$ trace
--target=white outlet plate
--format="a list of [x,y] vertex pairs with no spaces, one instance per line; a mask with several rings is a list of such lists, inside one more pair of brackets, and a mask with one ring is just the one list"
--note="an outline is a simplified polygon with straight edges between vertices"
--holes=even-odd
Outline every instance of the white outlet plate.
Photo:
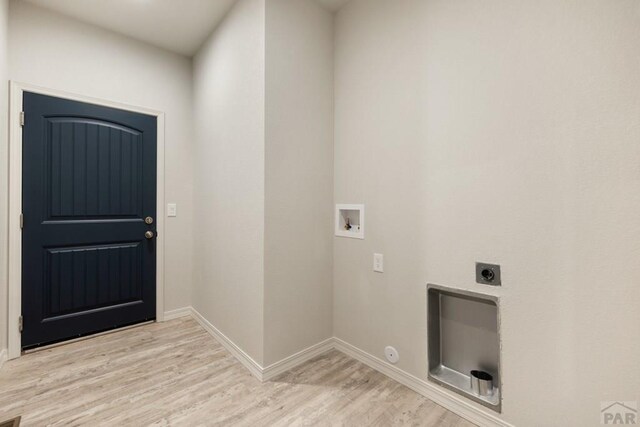
[[373,270],[376,272],[383,273],[384,271],[384,258],[383,254],[375,253],[374,252],[373,265]]
[[170,217],[176,217],[177,215],[177,205],[174,203],[169,203],[167,206],[167,216]]

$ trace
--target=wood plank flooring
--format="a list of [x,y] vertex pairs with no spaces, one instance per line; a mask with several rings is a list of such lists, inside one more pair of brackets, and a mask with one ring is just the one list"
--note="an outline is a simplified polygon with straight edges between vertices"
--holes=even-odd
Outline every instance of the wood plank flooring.
[[191,318],[182,318],[168,322],[150,324],[33,353],[6,363],[0,372],[0,421],[22,414],[22,426],[148,426],[288,426],[309,425],[332,426],[390,426],[395,425],[465,427],[473,425],[394,381],[339,352],[333,351],[318,357],[264,384],[257,380]]

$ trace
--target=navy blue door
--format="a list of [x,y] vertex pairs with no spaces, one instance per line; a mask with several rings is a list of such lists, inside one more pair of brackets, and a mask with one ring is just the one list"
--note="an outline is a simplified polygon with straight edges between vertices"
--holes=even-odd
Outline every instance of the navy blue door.
[[[25,116],[23,132],[23,165],[22,306],[23,323],[22,346],[27,348],[81,336],[155,318],[156,280],[156,117],[26,92],[23,101]],[[144,221],[147,217],[153,219],[150,225]]]

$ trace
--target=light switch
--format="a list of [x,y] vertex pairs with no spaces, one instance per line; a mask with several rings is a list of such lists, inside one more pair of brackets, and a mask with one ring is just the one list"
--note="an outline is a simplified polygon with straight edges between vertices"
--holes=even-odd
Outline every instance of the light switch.
[[373,270],[376,272],[383,273],[384,269],[384,263],[383,254],[374,253]]
[[174,203],[169,203],[167,206],[167,216],[170,217],[176,217],[177,215],[177,205]]

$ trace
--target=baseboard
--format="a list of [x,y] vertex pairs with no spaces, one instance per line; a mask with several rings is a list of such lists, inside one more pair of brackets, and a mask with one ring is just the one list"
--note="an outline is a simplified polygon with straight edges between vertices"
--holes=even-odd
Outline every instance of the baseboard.
[[481,427],[513,427],[512,425],[476,406],[472,403],[461,397],[456,396],[439,386],[416,377],[338,338],[330,338],[264,368],[203,317],[199,312],[191,307],[165,313],[165,320],[190,315],[210,334],[238,360],[255,377],[261,381],[267,381],[317,356],[333,349],[340,351],[422,395],[448,410]]
[[8,359],[8,354],[7,349],[2,349],[0,352],[0,369],[2,368],[4,364]]
[[187,316],[190,316],[192,312],[192,308],[190,307],[183,307],[181,308],[172,310],[164,312],[164,321],[167,321]]
[[299,352],[285,358],[262,369],[262,377],[263,381],[267,381],[293,368],[302,364],[315,357],[325,353],[335,348],[333,337],[321,342],[311,346]]
[[251,374],[259,380],[263,382],[263,369],[261,365],[255,361],[245,352],[201,315],[201,314],[191,306],[190,311],[191,315],[197,322],[238,360],[244,367],[248,369]]
[[495,416],[448,392],[444,389],[436,385],[416,377],[348,343],[337,338],[334,338],[334,345],[336,349],[415,391],[448,410],[458,415],[479,426],[486,426],[513,427],[512,425]]

